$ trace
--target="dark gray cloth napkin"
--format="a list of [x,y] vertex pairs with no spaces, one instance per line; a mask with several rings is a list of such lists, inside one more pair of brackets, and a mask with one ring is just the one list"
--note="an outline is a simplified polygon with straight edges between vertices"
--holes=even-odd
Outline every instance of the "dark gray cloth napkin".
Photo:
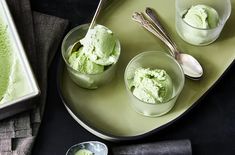
[[5,120],[0,121],[0,155],[23,155],[30,154],[32,147],[40,125],[46,99],[47,87],[47,71],[49,67],[54,55],[58,48],[65,31],[68,24],[68,21],[60,18],[43,14],[37,12],[33,12],[31,9],[30,0],[6,0],[8,4],[21,39],[30,62],[33,70],[38,82],[41,92],[40,96],[32,100],[25,102],[33,102],[37,105],[34,109],[17,115],[12,117]]
[[146,144],[142,144],[126,146],[118,147],[113,149],[113,155],[191,155],[192,153],[191,142],[188,140],[176,140],[174,141],[167,141],[152,143]]

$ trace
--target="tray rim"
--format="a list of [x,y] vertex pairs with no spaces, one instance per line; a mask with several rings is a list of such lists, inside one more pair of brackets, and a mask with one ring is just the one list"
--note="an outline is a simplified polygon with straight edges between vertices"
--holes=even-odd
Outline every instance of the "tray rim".
[[235,64],[235,59],[232,61],[222,74],[206,92],[195,102],[186,110],[181,114],[170,121],[154,129],[149,131],[142,134],[137,135],[133,136],[121,136],[113,135],[109,133],[105,133],[105,132],[93,126],[86,121],[81,116],[77,115],[75,115],[72,109],[70,109],[66,102],[66,100],[64,96],[63,95],[61,87],[63,73],[66,69],[65,65],[62,59],[62,58],[61,54],[57,65],[57,90],[61,99],[61,100],[64,105],[66,109],[76,122],[78,123],[84,128],[92,134],[96,136],[105,140],[112,141],[112,142],[131,141],[145,138],[158,132],[164,129],[183,118],[186,115],[195,107],[199,104],[204,97],[217,85],[217,83],[221,81],[221,80],[225,75],[231,67],[231,66]]

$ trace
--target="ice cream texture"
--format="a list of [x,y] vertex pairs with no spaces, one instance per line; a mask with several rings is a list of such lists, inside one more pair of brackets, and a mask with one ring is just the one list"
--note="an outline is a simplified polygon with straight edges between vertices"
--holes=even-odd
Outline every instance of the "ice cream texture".
[[135,70],[133,81],[131,83],[131,89],[134,96],[143,101],[151,104],[162,103],[166,101],[172,97],[173,91],[173,85],[172,80],[165,70],[159,69],[141,68],[139,68]]
[[81,46],[78,51],[74,52],[72,52],[69,56],[68,61],[71,67],[76,70],[82,73],[93,74],[101,73],[105,70],[105,66],[109,66],[116,63],[120,54],[120,50],[119,50],[117,45],[118,39],[114,35],[111,30],[103,26],[99,25],[98,25],[91,29],[90,29],[84,38],[80,40]]
[[7,102],[12,101],[27,94],[31,91],[29,83],[24,70],[15,52],[15,47],[12,41],[11,40],[9,32],[9,28],[7,24],[0,18],[0,104],[3,104]]
[[117,39],[113,33],[112,32],[112,31],[105,27],[101,25],[97,25],[92,29],[90,29],[84,38],[80,41],[84,48],[84,51],[87,57],[92,61],[97,64],[106,66],[111,64],[116,63],[119,56],[120,52],[117,48],[116,43],[117,43]]
[[0,20],[0,103],[3,103],[9,95],[11,90],[8,86],[12,83],[12,79],[11,78],[13,73],[12,69],[14,65],[14,56],[11,49],[9,37],[8,38],[7,31],[8,27]]
[[78,151],[74,154],[77,155],[94,155],[94,153],[90,151],[85,149],[82,149]]
[[[217,34],[216,36],[216,29],[215,28],[219,25],[220,19],[219,15],[215,9],[209,6],[202,4],[197,4],[199,5],[192,6],[189,8],[185,10],[180,14],[180,18],[182,18],[182,23],[178,21],[177,28],[177,30],[181,37],[187,42],[194,45],[206,45],[214,41],[218,36]],[[215,29],[215,30],[213,30],[211,29]]]
[[104,70],[104,66],[100,65],[97,64],[93,62],[87,57],[83,51],[83,47],[81,48],[77,51],[72,53],[69,57],[68,61],[71,67],[76,70],[82,73],[93,74],[102,73]]
[[217,27],[217,26],[219,22],[219,16],[216,10],[213,8],[209,6],[200,4],[199,5],[191,6],[193,7],[189,8],[183,16],[183,20],[190,25],[196,28],[207,29],[213,28]]

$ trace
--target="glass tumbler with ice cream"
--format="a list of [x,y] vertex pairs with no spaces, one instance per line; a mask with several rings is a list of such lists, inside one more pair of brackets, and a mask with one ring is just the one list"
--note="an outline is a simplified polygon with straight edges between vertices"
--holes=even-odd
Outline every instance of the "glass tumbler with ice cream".
[[183,88],[185,79],[183,71],[181,67],[175,59],[169,55],[163,52],[153,51],[144,52],[134,57],[129,63],[126,68],[124,76],[125,83],[129,96],[130,102],[133,108],[139,113],[145,116],[155,117],[165,114],[171,110],[175,104],[176,101]]
[[[119,40],[116,36],[111,30],[106,27],[101,25],[97,25],[93,28],[88,31],[89,24],[85,24],[76,27],[69,32],[65,37],[62,43],[62,50],[61,48],[63,58],[66,64],[69,75],[72,80],[81,87],[89,89],[95,89],[108,82],[112,79],[115,74],[115,70],[120,54],[121,48]],[[80,41],[79,47],[75,50],[70,50],[74,48],[74,44],[79,41]]]
[[204,46],[202,45],[207,45],[215,41],[219,36],[225,24],[231,13],[231,4],[230,0],[176,0],[176,29],[180,37],[185,41],[193,45]]

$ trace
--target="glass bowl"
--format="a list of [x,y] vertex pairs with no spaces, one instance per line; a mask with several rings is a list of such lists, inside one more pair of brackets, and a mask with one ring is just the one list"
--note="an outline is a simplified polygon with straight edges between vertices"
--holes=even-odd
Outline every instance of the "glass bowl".
[[85,150],[83,149],[90,151],[95,155],[108,155],[108,150],[107,146],[103,143],[96,141],[87,141],[89,142],[84,142],[77,144],[76,144],[69,148],[67,152],[66,151],[66,155],[76,155],[76,153],[80,150]]
[[[83,88],[91,89],[95,89],[107,83],[112,80],[115,74],[117,62],[107,67],[105,66],[106,70],[105,68],[104,72],[95,74],[88,74],[82,73],[76,70],[71,67],[68,61],[68,54],[70,51],[72,47],[72,45],[83,38],[84,38],[88,30],[89,26],[89,24],[84,24],[74,28],[69,32],[68,33],[63,40],[61,50],[63,59],[66,65],[70,78],[78,85]],[[119,51],[119,55],[120,57],[121,46],[119,40],[117,40],[115,49],[118,51]]]
[[[175,24],[178,35],[185,41],[193,45],[201,46],[210,44],[211,43],[215,41],[219,36],[225,24],[231,13],[231,4],[230,0],[180,0],[176,0],[175,7],[176,7],[176,11],[175,16],[176,14],[175,20],[176,18],[176,24]],[[219,24],[214,28],[203,29],[194,27],[185,22],[182,17],[188,9],[192,6],[198,5],[201,4],[209,6],[215,9],[217,12],[219,16]]]
[[[130,102],[135,111],[145,116],[154,117],[163,115],[170,111],[173,107],[174,106],[177,99],[183,88],[185,79],[183,71],[181,67],[177,61],[171,56],[165,53],[166,52],[154,51],[147,51],[149,52],[144,52],[136,56],[130,61],[125,70],[124,77],[124,79],[128,95],[129,95]],[[137,68],[142,68],[161,69],[165,70],[170,77],[171,77],[173,85],[173,92],[171,97],[165,101],[160,103],[157,102],[153,104],[152,103],[148,103],[141,100],[134,96],[131,89],[131,83],[133,79],[135,72]]]

